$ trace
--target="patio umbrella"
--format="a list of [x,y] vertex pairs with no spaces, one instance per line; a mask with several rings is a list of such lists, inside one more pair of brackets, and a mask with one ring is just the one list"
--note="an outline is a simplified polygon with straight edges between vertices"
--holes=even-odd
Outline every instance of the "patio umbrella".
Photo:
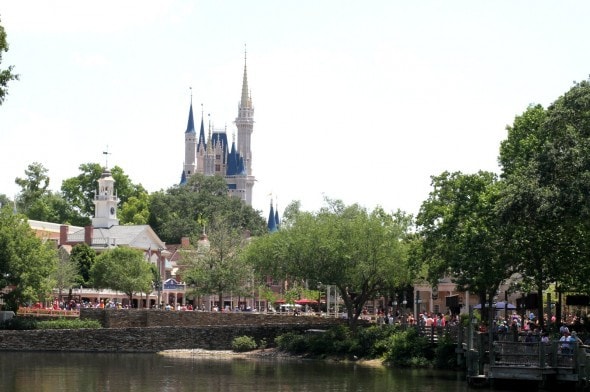
[[313,304],[317,304],[317,301],[315,300],[307,299],[303,298],[305,299],[300,299],[295,301],[296,304],[305,305]]

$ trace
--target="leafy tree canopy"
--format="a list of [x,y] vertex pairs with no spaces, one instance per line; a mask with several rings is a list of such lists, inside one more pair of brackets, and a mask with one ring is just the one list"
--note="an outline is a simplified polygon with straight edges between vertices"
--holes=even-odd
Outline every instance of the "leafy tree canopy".
[[408,233],[411,222],[411,217],[401,212],[388,214],[379,207],[370,212],[356,204],[348,206],[337,200],[327,200],[327,205],[316,213],[298,211],[297,205],[287,208],[291,213],[287,225],[277,232],[253,239],[251,245],[246,248],[245,256],[260,276],[270,275],[276,278],[283,278],[293,281],[307,281],[312,289],[321,283],[335,285],[338,289],[346,307],[350,325],[354,327],[367,301],[395,287],[401,287],[411,281],[412,275],[407,263]]
[[225,180],[219,176],[205,176],[201,174],[194,174],[189,179],[187,184],[172,187],[165,191],[157,192],[151,195],[149,208],[150,214],[148,223],[160,237],[164,241],[168,243],[179,243],[182,237],[192,237],[200,235],[204,227],[216,217],[224,217],[225,221],[233,228],[240,230],[249,230],[252,235],[260,235],[266,231],[265,222],[260,213],[236,198],[228,196]]
[[51,296],[52,284],[51,276],[56,267],[57,259],[57,254],[52,242],[39,239],[31,229],[25,216],[20,214],[13,214],[11,205],[0,208],[0,290],[9,287],[8,293],[1,294],[10,310],[17,310],[19,305],[24,305],[39,301]]
[[215,215],[208,228],[206,237],[194,238],[191,243],[198,245],[195,249],[182,251],[181,264],[185,281],[192,286],[195,294],[217,294],[220,306],[222,303],[223,293],[233,293],[233,295],[249,295],[252,291],[252,270],[240,255],[246,244],[246,240],[243,230],[236,229],[228,221],[227,217],[220,215]]
[[[94,198],[98,183],[104,169],[99,163],[86,163],[79,166],[81,172],[78,176],[67,179],[62,182],[61,190],[66,201],[77,211],[79,215],[86,218],[89,224],[91,216],[94,216]],[[124,206],[128,202],[130,198],[135,198],[140,201],[146,197],[147,192],[141,184],[134,184],[119,166],[115,166],[110,169],[112,176],[115,181],[115,187],[119,201],[119,207]],[[144,211],[137,210],[123,215],[120,223],[133,223],[133,220],[128,221],[124,218],[134,219],[139,216],[148,214]],[[143,205],[137,201],[130,201],[135,208],[139,208]]]
[[124,247],[116,247],[100,254],[96,257],[95,261],[90,270],[90,276],[93,288],[104,289],[106,288],[123,292],[128,296],[131,303],[134,293],[148,293],[152,291],[153,276],[150,264],[146,259],[142,251]]
[[[14,66],[9,66],[5,69],[0,69],[0,106],[3,103],[8,93],[8,82],[19,79],[19,75],[13,73]],[[4,28],[0,23],[0,65],[2,64],[2,60],[3,52],[8,52],[9,46],[7,40],[7,35]]]
[[491,301],[500,284],[511,276],[513,272],[514,261],[507,249],[507,243],[504,230],[495,212],[495,206],[499,191],[496,175],[489,172],[481,172],[470,174],[444,172],[438,176],[432,176],[432,189],[427,200],[422,205],[416,221],[422,245],[420,253],[428,267],[429,282],[436,284],[441,276],[449,276],[457,283],[459,290],[469,290],[479,294],[482,302]]

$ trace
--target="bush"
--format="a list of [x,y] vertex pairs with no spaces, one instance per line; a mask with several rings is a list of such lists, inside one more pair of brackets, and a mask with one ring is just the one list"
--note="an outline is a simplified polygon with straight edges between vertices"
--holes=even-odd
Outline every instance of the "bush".
[[373,325],[366,328],[359,328],[357,331],[356,344],[351,349],[351,354],[352,354],[360,358],[379,358],[383,356],[387,350],[387,342],[390,336],[398,332],[400,327],[397,325],[391,325],[381,326]]
[[444,334],[439,340],[434,352],[435,360],[436,367],[444,369],[453,369],[458,366],[457,361],[457,355],[455,351],[457,345],[450,336]]
[[405,331],[391,335],[387,340],[387,348],[384,357],[385,360],[396,366],[401,366],[405,367],[414,366],[422,366],[426,360],[426,355],[428,351],[428,341],[423,337],[420,336],[415,328],[410,328]]
[[251,351],[257,348],[257,345],[253,337],[247,336],[241,336],[233,339],[232,343],[232,347],[233,351],[238,352],[242,352]]
[[0,324],[0,329],[9,330],[29,330],[36,329],[37,319],[29,317],[14,317],[8,320],[7,320]]
[[309,344],[308,340],[303,335],[292,332],[288,332],[279,336],[275,338],[275,343],[279,350],[295,354],[302,354],[309,351]]
[[87,320],[76,318],[61,318],[53,320],[41,321],[37,322],[36,329],[96,329],[101,328],[101,324],[96,320]]

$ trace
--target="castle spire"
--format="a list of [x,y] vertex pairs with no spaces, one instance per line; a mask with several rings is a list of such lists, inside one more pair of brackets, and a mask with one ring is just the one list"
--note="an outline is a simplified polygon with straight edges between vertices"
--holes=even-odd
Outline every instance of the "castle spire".
[[240,105],[243,108],[249,107],[251,106],[251,102],[249,97],[249,93],[247,75],[247,52],[245,47],[244,60],[244,68],[243,81],[241,98]]
[[276,232],[277,230],[276,222],[272,199],[271,198],[270,205],[270,209],[267,226],[269,232]]
[[[206,142],[204,128],[204,123],[203,104],[201,104],[202,114],[200,129],[199,138],[197,146],[197,150],[198,152],[201,148],[202,145],[205,150],[206,146]],[[191,106],[192,108],[192,103]]]

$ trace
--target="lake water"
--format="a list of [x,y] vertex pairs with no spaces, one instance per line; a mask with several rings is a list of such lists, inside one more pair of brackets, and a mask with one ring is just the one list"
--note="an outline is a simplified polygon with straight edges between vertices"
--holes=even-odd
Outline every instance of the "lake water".
[[179,392],[184,391],[215,392],[236,391],[244,392],[287,391],[325,392],[348,391],[375,391],[463,392],[469,389],[462,373],[429,370],[395,369],[354,364],[304,360],[183,358],[172,358],[154,354],[53,353],[22,353],[0,352],[0,391],[6,392],[103,391]]

